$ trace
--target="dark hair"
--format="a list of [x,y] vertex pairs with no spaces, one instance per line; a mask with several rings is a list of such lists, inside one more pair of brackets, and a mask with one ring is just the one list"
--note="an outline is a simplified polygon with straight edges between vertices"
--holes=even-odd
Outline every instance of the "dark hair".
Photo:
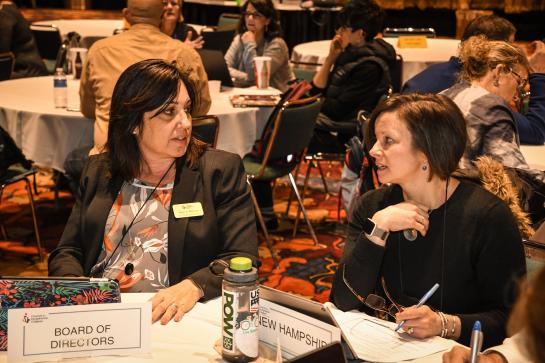
[[481,35],[485,36],[488,40],[509,41],[511,36],[514,36],[516,29],[512,23],[506,19],[503,18],[496,15],[483,15],[485,16],[480,16],[470,21],[464,30],[461,41],[464,41],[473,36]]
[[463,114],[452,100],[443,95],[411,93],[411,94],[395,95],[381,103],[372,113],[367,129],[365,141],[367,150],[370,150],[376,141],[375,128],[376,121],[382,113],[394,112],[404,121],[412,137],[412,144],[414,148],[424,153],[428,160],[430,168],[430,178],[435,175],[444,180],[457,169],[460,160],[464,153],[467,141],[467,133],[466,124]]
[[508,324],[508,333],[511,334],[517,333],[524,334],[523,340],[526,350],[529,354],[528,358],[536,362],[545,362],[545,291],[542,286],[545,286],[545,267],[541,267],[538,271],[530,274],[522,281],[519,297],[513,309]]
[[[191,101],[189,113],[198,101],[194,86],[187,76],[178,69],[174,62],[169,64],[163,60],[155,59],[149,59],[133,64],[122,73],[115,86],[112,97],[108,133],[107,147],[111,177],[118,176],[127,181],[137,177],[141,170],[142,155],[134,131],[143,128],[144,113],[158,109],[153,118],[163,111],[178,96],[178,89],[181,82],[186,88]],[[191,137],[186,153],[188,163],[193,166],[206,146],[201,142]]]
[[363,29],[366,41],[370,41],[382,30],[385,14],[378,4],[373,0],[352,0],[347,2],[338,14],[337,21],[340,26],[350,27],[354,31],[359,29]]
[[[267,41],[269,41],[277,37],[282,37],[282,31],[278,12],[274,6],[272,0],[247,0],[241,8],[241,12],[243,15],[246,11],[249,4],[252,4],[256,11],[263,15],[265,18],[270,20],[270,22],[266,27],[264,36]],[[238,27],[238,33],[242,34],[248,30],[246,26],[245,17],[246,16],[242,15]]]

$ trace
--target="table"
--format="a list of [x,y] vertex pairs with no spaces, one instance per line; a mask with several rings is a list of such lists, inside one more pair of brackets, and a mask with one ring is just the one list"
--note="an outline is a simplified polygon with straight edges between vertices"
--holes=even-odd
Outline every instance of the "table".
[[[456,55],[460,41],[455,39],[443,39],[433,38],[427,39],[428,48],[397,48],[397,38],[383,38],[394,47],[396,52],[402,56],[403,60],[403,67],[402,82],[406,81],[414,76],[430,65],[436,63],[448,61],[450,57]],[[322,65],[329,51],[330,40],[324,40],[299,44],[294,47],[292,54],[291,61],[295,63],[308,63],[318,65]]]
[[[219,354],[213,348],[214,344],[221,336],[221,299],[217,298],[204,303],[197,303],[193,309],[185,315],[179,323],[171,322],[167,325],[153,324],[151,337],[152,343],[152,352],[148,355],[116,356],[107,356],[69,359],[69,362],[90,362],[143,363],[186,362],[197,363],[224,362]],[[122,295],[122,302],[141,302],[146,301],[154,294],[148,293],[126,293]],[[429,363],[441,361],[442,352],[420,359],[412,360],[413,363]],[[0,363],[7,363],[7,352],[0,352]]]
[[[56,20],[39,21],[32,23],[38,25],[53,25],[57,27],[64,38],[70,32],[75,31],[80,35],[82,39],[89,37],[108,37],[113,35],[114,30],[119,29],[123,29],[126,25],[123,19],[80,19],[76,20],[70,19],[62,19]],[[204,26],[194,24],[189,24],[199,33]]]
[[[79,111],[75,112],[54,108],[53,97],[53,76],[43,77],[25,78],[0,82],[0,125],[12,136],[27,158],[31,159],[38,165],[64,171],[63,164],[67,154],[77,148],[92,145],[94,120],[85,118]],[[68,80],[68,104],[72,107],[79,107],[79,81]]]
[[545,171],[545,144],[543,145],[521,145],[520,147],[521,151],[525,158],[527,162],[531,168]]
[[[64,171],[63,164],[68,153],[74,149],[92,145],[94,120],[85,118],[79,110],[75,112],[53,108],[53,76],[18,79],[0,82],[0,125],[12,136],[27,158],[31,159],[38,165]],[[233,94],[264,93],[279,93],[278,89],[270,89],[263,92],[254,88],[244,89],[234,88],[212,96],[212,103],[209,114],[218,116],[220,122],[217,148],[235,153],[242,157],[250,151],[256,139],[259,138],[273,107],[253,108],[233,108],[228,97]],[[68,107],[79,108],[79,80],[68,79]]]

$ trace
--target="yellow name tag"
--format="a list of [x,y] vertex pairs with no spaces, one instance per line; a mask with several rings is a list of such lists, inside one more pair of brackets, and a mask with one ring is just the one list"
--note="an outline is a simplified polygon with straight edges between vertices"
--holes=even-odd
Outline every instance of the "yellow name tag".
[[424,36],[399,36],[398,41],[398,48],[427,48],[427,38]]
[[191,203],[179,204],[173,205],[173,211],[176,218],[186,218],[199,216],[203,216],[204,214],[202,206],[200,202],[194,202],[196,203]]

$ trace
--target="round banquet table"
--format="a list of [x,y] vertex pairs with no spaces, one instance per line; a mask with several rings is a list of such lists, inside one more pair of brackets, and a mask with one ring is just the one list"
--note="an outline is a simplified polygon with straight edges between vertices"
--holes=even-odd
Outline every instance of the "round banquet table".
[[[76,148],[93,145],[93,120],[85,118],[79,110],[79,80],[68,80],[68,109],[74,108],[74,111],[54,108],[53,101],[53,76],[26,78],[0,82],[0,125],[12,136],[27,158],[31,159],[38,165],[64,171],[63,164],[68,153]],[[218,116],[220,124],[216,148],[236,153],[242,157],[250,151],[255,141],[259,138],[273,107],[263,107],[233,108],[228,97],[235,94],[279,94],[277,89],[259,90],[252,87],[247,89],[235,88],[212,95],[212,103],[209,114]]]
[[[395,48],[396,53],[401,55],[403,59],[403,68],[402,81],[404,82],[416,75],[431,64],[448,61],[450,57],[456,55],[460,41],[455,39],[443,39],[433,38],[427,39],[428,48],[398,48],[397,45],[398,38],[382,38]],[[294,63],[298,63],[320,65],[324,62],[329,50],[330,40],[324,40],[298,44],[293,49],[291,60]]]

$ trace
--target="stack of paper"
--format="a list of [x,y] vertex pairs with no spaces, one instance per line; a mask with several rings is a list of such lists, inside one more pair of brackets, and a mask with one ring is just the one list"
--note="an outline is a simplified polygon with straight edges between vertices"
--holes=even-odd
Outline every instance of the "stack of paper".
[[420,358],[449,349],[457,343],[438,337],[434,337],[426,339],[417,339],[412,337],[407,334],[399,334],[394,331],[396,324],[372,317],[366,314],[356,310],[344,312],[335,307],[336,306],[329,302],[324,304],[342,332],[342,334],[353,353],[360,359],[373,362],[396,362]]

